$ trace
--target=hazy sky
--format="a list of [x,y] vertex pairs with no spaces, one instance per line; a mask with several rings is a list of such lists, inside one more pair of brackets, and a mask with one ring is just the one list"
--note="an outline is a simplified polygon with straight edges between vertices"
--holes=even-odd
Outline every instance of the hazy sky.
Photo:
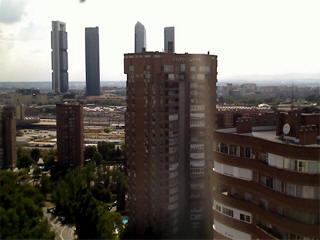
[[51,45],[50,41],[51,21],[56,20],[64,21],[68,32],[69,76],[69,81],[85,81],[85,44],[84,31],[85,27],[99,26],[100,40],[100,62],[101,80],[126,80],[123,71],[123,53],[134,52],[134,25],[138,20],[145,25],[147,38],[147,51],[163,51],[163,28],[167,26],[175,26],[176,53],[208,53],[218,55],[218,79],[242,75],[299,73],[320,75],[320,0],[196,0],[86,0],[83,4],[76,0],[0,0],[0,81],[51,81]]

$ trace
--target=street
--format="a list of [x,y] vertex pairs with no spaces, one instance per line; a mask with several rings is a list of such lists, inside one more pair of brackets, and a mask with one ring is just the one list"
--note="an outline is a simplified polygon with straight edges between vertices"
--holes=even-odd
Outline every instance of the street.
[[59,219],[52,214],[47,212],[48,207],[44,207],[42,208],[44,216],[48,221],[53,230],[56,232],[56,240],[73,240],[75,239],[74,234],[75,230],[75,226],[71,227],[67,225],[62,224]]

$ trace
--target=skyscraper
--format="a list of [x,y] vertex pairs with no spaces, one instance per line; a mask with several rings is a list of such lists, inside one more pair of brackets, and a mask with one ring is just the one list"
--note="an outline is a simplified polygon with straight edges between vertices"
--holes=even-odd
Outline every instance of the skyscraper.
[[146,31],[144,25],[139,22],[137,22],[135,26],[135,53],[141,53],[143,50],[144,48],[146,51]]
[[10,107],[5,107],[1,113],[1,108],[0,111],[0,165],[0,169],[2,169],[15,168],[17,159],[16,152],[16,125],[15,114],[14,116],[15,109]]
[[51,46],[52,50],[51,54],[52,68],[52,90],[57,93],[64,93],[68,91],[68,66],[67,39],[66,24],[62,22],[56,21],[52,21],[51,42]]
[[212,168],[212,138],[215,125],[217,66],[217,56],[206,54],[181,54],[154,52],[144,52],[133,54],[124,54],[125,72],[127,76],[127,93],[126,132],[126,144],[128,165],[129,205],[129,230],[140,235],[153,234],[149,237],[179,237],[196,238],[209,237],[212,232],[212,197],[210,180]]
[[175,52],[175,40],[174,27],[165,27],[164,30],[164,46],[165,52]]
[[85,28],[85,45],[86,51],[85,49],[86,59],[86,94],[90,96],[100,95],[100,77],[99,56],[99,29],[98,27],[94,27],[92,28]]
[[75,167],[79,166],[83,164],[84,157],[83,152],[84,147],[83,126],[83,105],[75,101],[71,101],[69,102],[65,102],[61,104],[56,105],[57,134],[57,139],[58,161],[60,166],[64,168]]

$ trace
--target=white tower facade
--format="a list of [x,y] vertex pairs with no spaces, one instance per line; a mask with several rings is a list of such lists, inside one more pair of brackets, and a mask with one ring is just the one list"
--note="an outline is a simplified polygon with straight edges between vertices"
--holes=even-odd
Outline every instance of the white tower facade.
[[165,52],[169,52],[170,48],[169,50],[169,43],[173,44],[172,45],[172,52],[175,52],[175,40],[174,27],[165,27],[164,30],[164,46]]
[[146,49],[146,31],[144,25],[139,22],[137,22],[135,26],[135,53],[140,53],[144,50],[142,49]]
[[51,54],[52,68],[52,90],[57,93],[63,93],[68,91],[68,55],[67,50],[68,46],[67,43],[67,39],[66,24],[62,22],[58,21],[52,21],[51,42],[51,48],[52,50]]

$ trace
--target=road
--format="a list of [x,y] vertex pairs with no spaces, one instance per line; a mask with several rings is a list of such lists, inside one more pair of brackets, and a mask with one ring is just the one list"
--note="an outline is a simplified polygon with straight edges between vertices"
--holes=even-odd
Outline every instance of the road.
[[56,240],[74,240],[75,238],[74,234],[75,230],[75,227],[71,227],[67,225],[62,224],[59,220],[58,217],[53,216],[51,213],[47,213],[47,211],[48,207],[44,207],[42,208],[44,216],[48,221],[53,230],[57,233],[56,236]]

